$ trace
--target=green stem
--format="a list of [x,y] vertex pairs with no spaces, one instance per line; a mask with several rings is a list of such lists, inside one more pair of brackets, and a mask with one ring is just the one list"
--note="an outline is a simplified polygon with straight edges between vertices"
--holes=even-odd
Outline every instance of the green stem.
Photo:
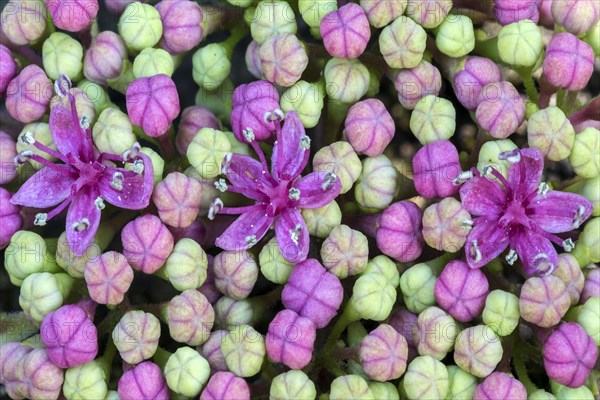
[[99,358],[98,362],[104,372],[105,378],[107,385],[109,384],[111,376],[112,363],[117,350],[115,345],[111,337],[109,337],[107,342],[103,356]]
[[232,29],[230,37],[225,40],[226,41],[221,42],[221,46],[223,46],[229,58],[231,58],[233,51],[235,47],[247,34],[247,29],[240,25],[238,25]]
[[488,58],[495,62],[500,64],[504,64],[500,57],[497,45],[498,41],[497,37],[489,38],[485,32],[479,29],[476,33],[476,42],[475,46],[474,53]]
[[520,381],[524,385],[526,389],[528,394],[530,394],[536,390],[537,388],[530,378],[527,372],[525,364],[522,357],[522,352],[518,351],[520,346],[518,346],[514,354],[513,359],[515,370]]
[[566,95],[562,110],[564,111],[565,115],[571,115],[573,111],[578,109],[580,105],[579,104],[577,97],[578,96],[578,92],[574,91],[568,91]]
[[164,369],[169,358],[172,354],[166,350],[160,347],[158,347],[155,353],[152,358],[155,363],[162,369]]
[[534,103],[538,103],[539,99],[539,94],[532,76],[532,68],[514,68],[519,75],[523,81],[526,91],[528,98]]
[[335,344],[338,339],[349,324],[360,319],[355,308],[351,299],[346,305],[342,314],[332,329],[328,337],[324,346],[324,351],[328,353],[335,350]]
[[122,315],[122,311],[119,309],[112,309],[109,313],[99,325],[97,329],[98,333],[98,337],[100,337],[107,333],[112,332],[112,331],[120,319]]

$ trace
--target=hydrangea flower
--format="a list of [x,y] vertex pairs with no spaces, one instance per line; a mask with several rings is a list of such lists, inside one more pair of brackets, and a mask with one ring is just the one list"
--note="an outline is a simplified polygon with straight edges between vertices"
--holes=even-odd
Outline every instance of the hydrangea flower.
[[592,211],[592,204],[582,196],[575,194],[550,190],[547,184],[540,181],[543,170],[543,156],[540,150],[535,148],[526,148],[501,153],[499,159],[511,162],[507,178],[493,167],[487,167],[482,176],[475,170],[471,173],[472,177],[459,189],[464,208],[477,218],[467,222],[473,226],[468,236],[465,249],[467,262],[471,268],[480,268],[495,258],[509,246],[510,250],[506,257],[507,262],[512,265],[517,259],[521,258],[526,275],[540,274],[545,275],[550,274],[557,266],[557,252],[552,243],[562,247],[568,252],[575,246],[571,238],[563,239],[556,235],[576,229],[589,217]]
[[[104,200],[120,208],[137,210],[147,207],[153,190],[153,168],[151,160],[139,151],[141,147],[137,143],[130,149],[119,155],[98,152],[93,145],[89,119],[85,117],[79,118],[76,108],[70,80],[64,74],[55,83],[55,90],[58,96],[63,99],[68,96],[70,109],[58,103],[51,109],[49,123],[53,139],[58,151],[53,150],[37,141],[29,134],[25,134],[20,138],[24,143],[50,155],[65,163],[55,164],[29,150],[21,151],[15,158],[15,164],[21,164],[30,159],[38,162],[44,166],[26,181],[10,201],[15,204],[37,208],[47,208],[56,206],[52,211],[36,214],[34,225],[42,226],[68,207],[66,219],[66,230],[67,240],[72,250],[77,256],[81,256],[92,242],[99,225],[101,217],[101,211],[105,206]],[[121,168],[114,165],[127,162],[132,164],[132,169]]]
[[[310,152],[310,139],[305,133],[303,125],[295,112],[291,111],[286,115],[284,124],[276,123],[277,140],[274,145],[271,163],[271,172],[269,172],[265,156],[256,142],[251,128],[244,129],[244,136],[258,154],[260,162],[246,155],[228,153],[223,162],[222,171],[229,181],[229,186],[224,179],[217,180],[216,187],[222,191],[227,190],[241,194],[256,201],[255,205],[233,208],[225,207],[219,198],[215,199],[209,211],[209,218],[213,219],[216,214],[242,214],[216,241],[216,245],[224,250],[239,251],[250,248],[263,238],[273,224],[277,241],[283,255],[289,262],[297,263],[306,259],[309,248],[309,233],[299,209],[306,208],[311,209],[323,207],[330,203],[341,192],[341,182],[335,174],[328,172],[313,172],[303,177],[299,176],[307,164]],[[265,115],[265,119],[276,117],[283,120],[283,112],[276,110],[269,116]]]

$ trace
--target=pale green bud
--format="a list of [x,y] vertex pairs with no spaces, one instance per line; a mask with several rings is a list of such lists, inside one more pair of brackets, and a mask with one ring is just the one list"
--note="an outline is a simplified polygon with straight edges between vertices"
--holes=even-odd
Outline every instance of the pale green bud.
[[63,74],[72,80],[78,80],[81,76],[83,65],[83,49],[82,44],[65,33],[59,32],[54,32],[45,40],[42,49],[43,66],[46,73],[51,80],[56,80]]
[[319,238],[326,238],[336,226],[341,225],[342,213],[340,208],[336,201],[333,201],[324,207],[313,209],[302,209],[301,212],[306,224],[309,234]]
[[152,47],[158,43],[162,36],[163,30],[162,22],[158,11],[154,6],[137,1],[128,5],[119,19],[118,27],[119,33],[125,42],[128,48],[136,51],[140,51],[146,48]]
[[577,317],[577,322],[583,327],[586,332],[600,348],[600,298],[596,297],[590,297],[584,304]]
[[194,54],[192,59],[193,65],[193,69],[192,73],[194,81],[201,87],[210,90],[221,85],[228,76],[231,70],[231,61],[227,49],[222,45],[218,43],[211,43],[197,50]]
[[383,29],[379,37],[379,41],[380,51],[389,67],[399,69],[416,67],[421,62],[426,46],[427,38],[427,34],[423,28],[411,19],[404,16],[400,16]]
[[208,380],[210,373],[210,367],[207,361],[195,350],[190,347],[181,347],[169,357],[164,369],[164,374],[169,388],[174,392],[182,395],[186,397],[197,397]]
[[329,400],[345,400],[349,399],[358,400],[376,400],[366,381],[361,377],[357,375],[346,375],[338,377],[332,381],[329,396]]
[[361,206],[367,209],[382,210],[391,204],[397,195],[400,188],[400,177],[389,158],[384,155],[376,157],[368,157],[362,160],[362,173],[355,185],[354,192],[357,203]]
[[182,238],[176,243],[172,252],[167,259],[165,263],[165,270],[169,280],[175,289],[182,291],[199,288],[203,284],[207,277],[208,259],[206,254],[200,245],[194,240],[187,238]]
[[274,236],[271,240],[264,245],[259,254],[259,260],[260,270],[267,280],[279,284],[286,284],[295,265],[295,264],[289,262],[284,258]]
[[353,148],[347,141],[338,141],[322,148],[313,156],[313,170],[316,172],[329,172],[335,174],[339,179],[342,186],[340,194],[348,192],[359,177],[363,168],[360,160]]
[[[36,141],[54,150],[58,150],[55,145],[49,128],[49,124],[44,122],[34,122],[24,126],[16,141],[16,151],[20,152],[24,150],[30,150],[34,153],[52,162],[56,161],[56,158],[38,149],[34,146],[28,145],[21,139],[28,131]],[[28,163],[38,170],[42,168],[43,165],[29,158]]]
[[368,386],[371,391],[373,395],[374,399],[381,400],[399,400],[400,398],[398,390],[394,384],[387,382],[383,382],[369,381]]
[[458,58],[468,54],[475,48],[475,39],[473,25],[472,21],[469,17],[461,15],[448,15],[439,26],[436,35],[436,45],[441,52],[451,57]]
[[[552,106],[534,113],[528,120],[527,130],[529,147],[538,147],[542,152],[544,156],[553,161],[559,161],[568,157],[572,150],[575,138],[575,131],[572,125],[562,110],[557,107]],[[596,134],[600,133],[596,129]]]
[[600,175],[597,177],[583,181],[580,193],[583,196],[593,204],[593,209],[592,216],[600,216]]
[[172,57],[166,50],[155,48],[145,48],[135,57],[133,64],[133,73],[136,78],[147,77],[160,74],[164,74],[170,77],[173,73],[174,69],[174,62]]
[[[164,166],[165,162],[164,161],[157,152],[152,149],[148,147],[142,147],[140,151],[151,159],[153,167],[154,177],[154,185],[162,181]],[[133,169],[133,164],[129,163],[125,163],[125,168],[129,169]]]
[[265,341],[262,335],[249,325],[239,325],[228,333],[223,340],[221,344],[221,350],[225,359],[227,366],[231,372],[240,377],[250,377],[256,375],[260,370],[266,354]]
[[595,57],[600,57],[600,19],[586,34],[583,39],[593,48]]
[[19,303],[24,312],[37,322],[42,322],[45,316],[62,306],[72,287],[74,279],[65,273],[52,274],[47,272],[43,272],[30,275],[23,281],[20,292]]
[[379,255],[369,261],[365,269],[362,274],[364,275],[372,273],[379,274],[385,277],[390,285],[391,285],[395,288],[399,286],[400,280],[398,269],[395,262],[388,257],[384,255]]
[[108,86],[124,95],[125,95],[128,87],[136,78],[133,72],[133,64],[129,60],[125,60],[122,67],[121,74],[116,78],[107,80]]
[[101,399],[105,399],[108,393],[108,388],[104,368],[95,360],[85,364],[70,368],[65,371],[63,387],[63,395],[69,400]]
[[542,53],[544,47],[541,30],[539,26],[531,20],[525,19],[502,27],[498,36],[498,41],[497,46],[500,57],[505,63],[519,67],[533,67],[536,63]]
[[43,238],[39,234],[29,231],[22,230],[16,232],[11,238],[10,242],[4,251],[4,264],[9,276],[11,283],[17,286],[21,286],[26,278],[33,274],[44,272],[56,272],[60,271],[55,258],[51,252],[56,249],[51,249]]
[[312,128],[316,126],[321,116],[321,113],[324,106],[324,89],[322,85],[311,83],[301,80],[289,88],[282,94],[280,102],[281,107],[284,112],[295,111],[300,119],[305,128]]
[[245,155],[251,156],[250,146],[248,144],[240,142],[231,131],[225,131],[224,133],[227,137],[230,143],[231,147],[231,151],[232,153]]
[[420,143],[424,145],[432,143],[436,141],[450,139],[454,134],[456,127],[456,111],[453,105],[449,100],[438,97],[434,95],[427,95],[420,100],[416,105],[410,117],[410,129]]
[[317,393],[315,385],[303,371],[299,370],[291,370],[274,377],[271,383],[269,396],[270,400],[285,400],[289,399],[302,400],[312,400],[316,399]]
[[96,115],[98,115],[104,110],[109,107],[116,107],[111,101],[109,96],[105,89],[100,85],[96,83],[86,79],[80,81],[77,87],[82,90],[85,96],[94,107],[95,109]]
[[221,170],[222,162],[227,154],[231,151],[231,146],[227,137],[223,132],[210,128],[204,128],[199,131],[190,144],[187,151],[187,156],[190,163],[203,178],[209,179],[214,178],[221,174]]
[[465,371],[455,365],[447,366],[447,368],[449,379],[449,389],[446,398],[448,400],[471,400],[473,397],[478,383],[477,378]]
[[444,364],[430,356],[418,356],[409,364],[403,380],[403,387],[409,400],[444,399],[448,393],[449,387],[449,379],[448,372]]
[[[366,66],[361,63],[358,59],[347,59],[333,58],[325,65],[324,75],[326,83],[326,91],[328,96],[333,99],[345,103],[354,103],[366,94],[368,90],[370,82],[370,73]],[[346,83],[352,82],[351,86]]]
[[432,268],[427,263],[421,263],[411,267],[402,274],[400,278],[400,289],[406,306],[412,313],[419,313],[436,303],[434,292],[435,283],[437,279],[433,272]]
[[368,319],[378,321],[382,321],[388,317],[396,300],[396,292],[395,287],[389,284],[385,276],[378,274],[367,274],[359,277],[355,283],[353,289],[353,293],[350,302],[358,314],[362,319]]
[[520,316],[519,301],[518,297],[511,293],[500,290],[493,290],[488,295],[482,315],[483,321],[486,325],[490,327],[494,332],[500,336],[507,336],[511,334],[518,325]]
[[593,178],[600,175],[600,130],[592,127],[589,127],[575,135],[572,151],[569,157],[569,161],[576,174],[585,178]]
[[263,44],[268,38],[287,33],[295,34],[297,31],[297,25],[293,9],[286,1],[276,0],[263,0],[257,4],[253,20],[250,27],[252,38],[259,44]]
[[133,127],[127,115],[118,109],[113,107],[104,109],[99,116],[97,121],[92,128],[92,137],[95,144],[99,151],[114,154],[121,154],[132,147],[136,141],[136,137],[133,133]]
[[338,9],[337,0],[298,0],[298,6],[303,20],[311,29],[311,34],[314,28],[318,34],[321,21],[327,14]]
[[527,400],[556,400],[556,397],[550,393],[547,392],[541,389],[539,389],[534,391],[528,395]]
[[499,140],[495,140],[489,141],[483,144],[479,152],[479,157],[477,167],[482,174],[488,166],[494,168],[505,177],[507,177],[508,171],[511,164],[508,160],[500,160],[498,154],[516,149],[518,147],[509,139],[503,139]]

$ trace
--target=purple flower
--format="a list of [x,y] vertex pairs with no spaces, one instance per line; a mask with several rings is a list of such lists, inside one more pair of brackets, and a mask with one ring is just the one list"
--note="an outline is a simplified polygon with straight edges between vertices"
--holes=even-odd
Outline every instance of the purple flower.
[[[216,183],[219,189],[240,193],[256,201],[255,205],[233,208],[225,207],[219,198],[215,199],[209,211],[209,219],[218,214],[242,214],[216,241],[216,245],[225,250],[240,251],[251,247],[264,237],[270,227],[274,224],[277,242],[285,259],[295,264],[306,259],[309,248],[309,233],[299,209],[304,208],[310,209],[323,207],[331,202],[341,192],[341,183],[335,174],[328,172],[315,172],[303,177],[299,176],[307,163],[310,151],[310,141],[296,113],[290,111],[282,128],[276,123],[277,139],[274,145],[270,173],[263,153],[257,144],[251,129],[246,129],[244,134],[259,156],[260,162],[248,156],[237,154],[228,154],[223,163],[222,170],[230,182],[229,186],[222,179]],[[272,114],[282,114],[279,109]]]
[[[93,146],[89,120],[85,117],[79,119],[75,106],[75,98],[70,91],[71,83],[64,75],[55,83],[55,90],[60,97],[69,96],[70,110],[60,104],[56,104],[51,110],[49,123],[53,139],[58,151],[53,150],[36,141],[31,135],[25,134],[22,140],[40,150],[62,161],[65,164],[53,164],[30,150],[24,150],[15,157],[15,162],[22,163],[31,158],[45,166],[30,178],[11,199],[11,203],[36,208],[47,208],[56,206],[51,212],[36,214],[34,225],[42,226],[69,206],[66,221],[67,239],[70,247],[77,256],[81,256],[91,243],[99,226],[102,210],[105,206],[104,200],[118,207],[129,209],[141,209],[148,206],[153,187],[153,169],[151,160],[140,152],[137,144],[122,155],[103,153],[98,155]],[[117,163],[130,162],[133,166],[132,170],[108,165],[106,161]]]
[[460,190],[463,207],[473,215],[479,216],[472,221],[473,227],[468,236],[465,250],[468,264],[472,268],[480,268],[495,258],[509,246],[510,251],[506,257],[507,262],[512,265],[518,258],[522,260],[525,272],[528,276],[537,273],[545,275],[551,273],[557,265],[557,253],[552,243],[562,246],[568,252],[575,246],[570,238],[565,240],[555,235],[577,229],[592,213],[592,204],[582,196],[575,194],[548,190],[548,185],[540,181],[543,170],[543,157],[541,151],[535,148],[500,153],[500,159],[511,162],[507,179],[495,169],[489,166],[482,176],[475,171],[475,176],[464,184]]

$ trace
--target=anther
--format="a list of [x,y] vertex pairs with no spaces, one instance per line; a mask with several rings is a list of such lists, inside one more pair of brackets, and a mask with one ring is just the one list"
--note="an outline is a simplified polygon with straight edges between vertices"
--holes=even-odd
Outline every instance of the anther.
[[296,200],[296,201],[300,199],[300,195],[301,193],[299,189],[295,188],[290,188],[289,191],[289,198],[292,200]]
[[255,136],[252,129],[248,127],[249,128],[245,128],[242,132],[244,137],[249,144],[255,140]]
[[518,257],[517,252],[513,249],[511,249],[505,258],[508,264],[512,266],[518,259]]
[[233,155],[233,153],[229,152],[227,152],[222,162],[221,172],[224,174],[227,174]]
[[34,154],[34,152],[30,150],[23,150],[16,155],[13,160],[14,163],[17,167],[22,165],[26,163],[28,159],[32,157]]
[[63,98],[67,96],[68,95],[68,91],[71,89],[72,85],[70,80],[67,76],[63,74],[55,81],[54,86],[55,91],[58,96]]
[[223,178],[220,178],[220,179],[214,182],[214,184],[215,188],[221,192],[225,192],[228,190],[228,186],[226,182]]
[[581,225],[583,222],[583,217],[585,212],[585,208],[583,205],[579,205],[576,211],[572,221],[572,225],[573,229],[578,229]]
[[24,145],[28,146],[35,143],[35,140],[32,135],[30,131],[26,131],[20,138],[20,140]]
[[138,159],[134,161],[132,165],[132,169],[136,174],[141,175],[144,171],[145,168],[144,163],[141,159]]
[[544,196],[548,193],[549,189],[549,187],[547,183],[543,182],[541,182],[538,187],[537,194],[543,196]]
[[298,241],[302,230],[302,226],[299,224],[297,224],[294,229],[290,229],[289,231],[291,240],[292,240],[295,245],[298,245]]
[[101,197],[97,197],[94,201],[94,203],[95,207],[99,210],[103,210],[105,208],[105,204],[102,198]]
[[546,276],[551,274],[555,268],[555,264],[551,263],[547,254],[543,253],[539,253],[533,258],[532,263],[535,267],[537,272],[542,276]]
[[113,189],[120,191],[123,189],[124,177],[122,173],[118,171],[113,174],[112,182],[111,180],[110,185]]
[[71,225],[72,230],[78,232],[82,232],[88,229],[90,225],[90,221],[86,218],[85,217],[80,220],[76,222]]
[[90,126],[91,121],[90,120],[87,116],[83,116],[80,120],[79,122],[82,129],[88,129]]
[[39,226],[45,226],[47,222],[47,213],[39,213],[35,215],[34,224],[34,225]]
[[128,161],[133,159],[137,157],[141,149],[141,145],[137,142],[135,142],[131,147],[131,148],[126,150],[122,153],[122,157],[123,161]]
[[306,150],[310,149],[311,141],[310,137],[306,135],[305,135],[300,138],[300,148],[304,150]]
[[482,255],[480,250],[478,246],[477,240],[473,240],[472,243],[470,251],[470,255],[473,260],[473,262],[477,262],[481,261],[482,257]]
[[283,121],[285,116],[282,110],[280,109],[276,109],[274,110],[265,112],[263,116],[265,123],[268,123],[279,120],[279,121]]
[[575,248],[575,244],[571,238],[570,238],[563,240],[562,245],[563,247],[566,252],[570,252]]
[[328,172],[325,175],[325,176],[324,180],[321,186],[323,191],[324,191],[328,190],[331,184],[337,180],[337,176],[334,173]]
[[466,229],[470,229],[473,227],[474,221],[471,219],[464,218],[462,221],[462,227]]
[[250,236],[246,236],[245,238],[246,244],[250,247],[254,246],[258,241],[256,235],[252,235]]
[[220,198],[215,198],[215,199],[211,204],[208,211],[208,215],[209,220],[213,220],[218,212],[222,209],[224,205]]
[[452,180],[453,185],[457,186],[468,181],[469,180],[474,177],[473,172],[471,171],[464,171],[466,172],[462,172],[456,177]]
[[510,163],[518,163],[521,159],[521,155],[519,149],[515,149],[510,151],[506,151],[499,153],[498,158],[500,160],[505,160],[509,162]]

